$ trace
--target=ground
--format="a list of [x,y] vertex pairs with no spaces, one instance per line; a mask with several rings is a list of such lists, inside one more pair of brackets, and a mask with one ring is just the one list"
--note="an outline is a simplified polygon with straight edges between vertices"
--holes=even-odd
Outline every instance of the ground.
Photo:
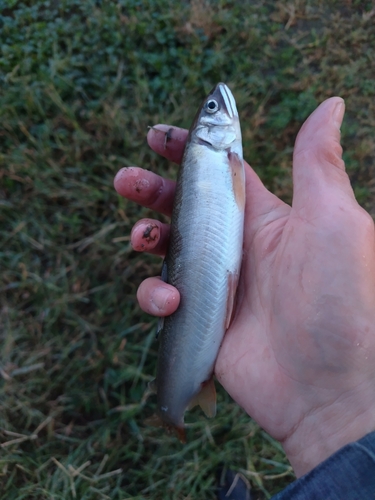
[[236,1],[100,0],[3,1],[0,17],[0,264],[1,268],[0,291],[0,500],[86,499],[214,499],[218,467],[227,467],[242,472],[262,498],[268,498],[293,480],[293,474],[280,445],[260,429],[220,388],[217,418],[208,421],[198,409],[188,413],[188,445],[182,446],[174,437],[144,424],[144,419],[153,413],[154,401],[141,406],[142,393],[154,375],[157,346],[155,338],[156,320],[139,311],[135,296],[137,287],[143,278],[160,273],[161,260],[133,252],[128,241],[131,228],[137,219],[156,215],[118,197],[112,187],[114,174],[123,166],[138,165],[170,177],[176,177],[177,167],[151,153],[146,143],[147,127],[160,122],[188,127],[201,100],[217,81],[225,81],[235,94],[242,124],[245,156],[270,190],[289,202],[292,194],[291,159],[295,137],[305,118],[322,100],[337,94],[345,99],[347,112],[341,134],[345,158],[358,201],[375,216],[374,192],[375,60],[375,10],[371,1]]

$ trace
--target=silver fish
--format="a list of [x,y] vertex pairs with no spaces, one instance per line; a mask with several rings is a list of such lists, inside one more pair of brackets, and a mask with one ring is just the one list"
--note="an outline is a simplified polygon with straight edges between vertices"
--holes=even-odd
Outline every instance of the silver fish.
[[242,257],[245,198],[245,182],[240,124],[234,96],[224,83],[219,83],[206,98],[199,109],[190,130],[179,173],[172,217],[169,248],[163,267],[162,278],[180,291],[181,301],[177,311],[165,319],[159,336],[160,342],[156,378],[149,391],[157,393],[157,418],[167,427],[176,429],[181,441],[185,441],[184,412],[198,403],[208,417],[216,414],[216,394],[213,379],[214,364],[225,332],[230,324]]

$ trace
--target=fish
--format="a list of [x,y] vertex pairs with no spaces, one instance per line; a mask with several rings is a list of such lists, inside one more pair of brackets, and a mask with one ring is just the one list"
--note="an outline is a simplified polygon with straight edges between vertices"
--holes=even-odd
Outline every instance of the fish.
[[245,179],[240,121],[234,97],[226,84],[218,83],[203,101],[190,128],[178,176],[171,222],[170,240],[162,271],[162,279],[177,288],[180,294],[180,304],[175,313],[162,319],[158,334],[159,344],[156,378],[149,386],[149,393],[157,393],[157,413],[149,423],[163,426],[175,431],[182,442],[186,442],[184,419],[185,411],[199,404],[208,418],[216,415],[216,392],[213,378],[214,366],[222,340],[232,318],[243,250],[243,236],[245,201]]

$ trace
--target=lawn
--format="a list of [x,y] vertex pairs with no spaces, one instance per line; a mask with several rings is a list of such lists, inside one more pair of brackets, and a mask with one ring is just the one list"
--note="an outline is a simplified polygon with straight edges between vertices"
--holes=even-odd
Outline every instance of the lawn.
[[161,259],[133,252],[129,242],[130,227],[141,217],[156,217],[153,213],[119,197],[113,189],[113,177],[122,166],[137,165],[174,178],[178,168],[150,152],[145,139],[148,126],[162,122],[188,127],[201,100],[217,81],[225,81],[235,94],[242,124],[245,155],[269,189],[288,202],[292,199],[291,158],[295,136],[309,113],[323,100],[337,94],[346,100],[347,111],[342,131],[345,158],[358,201],[375,217],[375,78],[375,10],[371,1],[253,1],[85,0],[0,0],[0,343],[0,500],[192,499],[214,499],[218,468],[238,470],[249,480],[259,498],[268,498],[291,482],[294,476],[279,444],[271,438],[234,403],[222,388],[218,390],[218,416],[208,421],[198,408],[188,413],[188,445],[182,445],[173,437],[143,423],[154,412],[155,400],[141,406],[142,393],[154,375],[157,350],[155,336],[156,320],[139,311],[135,296],[138,285],[145,277],[160,273]]

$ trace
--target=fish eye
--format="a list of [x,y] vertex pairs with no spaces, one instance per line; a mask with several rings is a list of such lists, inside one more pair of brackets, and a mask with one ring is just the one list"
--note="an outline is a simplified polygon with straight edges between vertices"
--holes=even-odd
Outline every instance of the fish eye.
[[205,110],[209,113],[213,114],[219,110],[219,105],[217,101],[213,99],[209,99],[211,100],[208,100],[205,106]]

